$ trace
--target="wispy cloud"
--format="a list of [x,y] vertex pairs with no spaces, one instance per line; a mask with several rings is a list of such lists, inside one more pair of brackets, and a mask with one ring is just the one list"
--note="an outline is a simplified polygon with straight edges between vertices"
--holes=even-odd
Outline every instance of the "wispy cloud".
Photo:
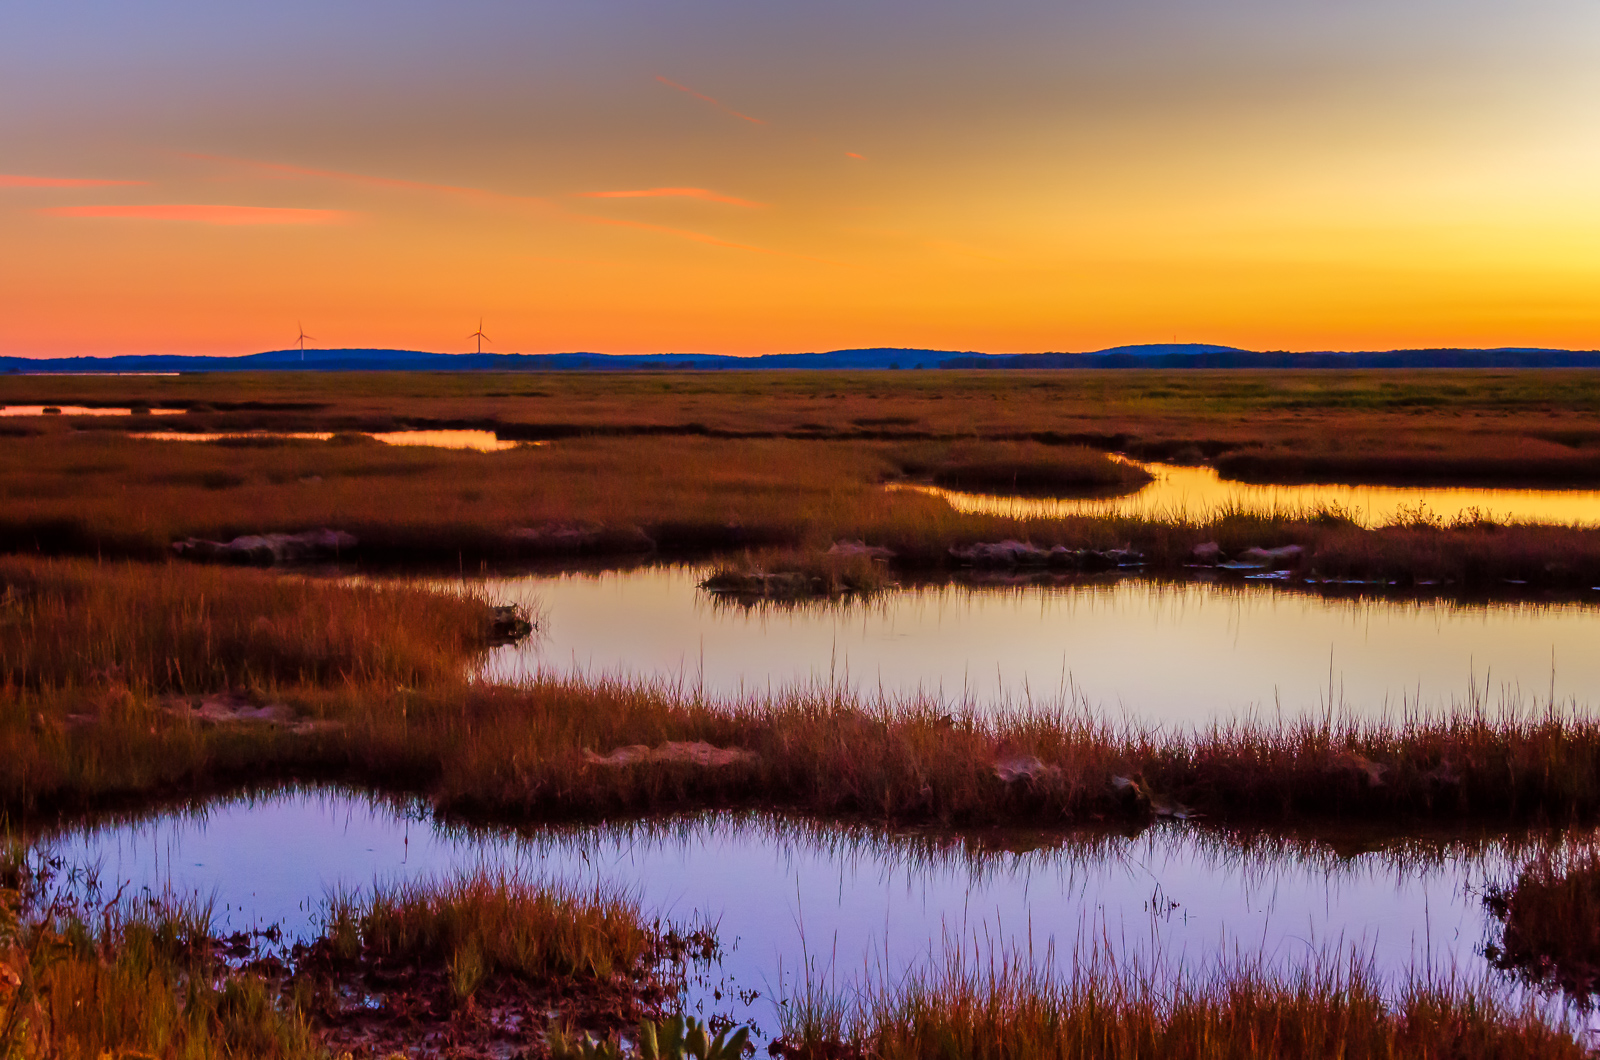
[[0,187],[7,188],[79,188],[125,186],[146,186],[148,181],[52,177],[11,174],[0,174]]
[[202,204],[140,204],[136,205],[95,205],[46,208],[36,211],[49,216],[73,218],[100,218],[187,222],[226,226],[296,225],[327,225],[344,223],[352,215],[341,210]]
[[581,192],[578,197],[601,199],[669,198],[682,198],[747,207],[758,207],[764,204],[698,187],[661,187],[648,189]]
[[505,202],[532,204],[545,204],[548,200],[534,196],[513,195],[475,187],[417,181],[344,171],[301,166],[250,159],[194,153],[188,153],[184,157],[239,166],[287,179],[301,178],[322,179],[375,187],[427,192]]
[[766,125],[763,120],[743,113],[710,96],[706,95],[684,85],[671,80],[658,74],[655,79],[664,85],[688,94],[719,109],[725,113],[751,123],[759,125]]

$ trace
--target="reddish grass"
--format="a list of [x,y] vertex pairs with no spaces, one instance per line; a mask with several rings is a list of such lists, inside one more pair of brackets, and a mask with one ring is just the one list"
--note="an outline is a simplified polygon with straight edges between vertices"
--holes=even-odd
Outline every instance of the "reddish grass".
[[470,597],[401,586],[356,586],[249,571],[210,569],[175,563],[156,566],[0,557],[0,698],[19,689],[52,691],[123,688],[138,694],[209,692],[252,686],[264,691],[280,684],[415,684],[459,679],[468,659],[488,642],[491,616],[487,603]]
[[[310,442],[237,450],[208,445],[128,441],[116,435],[94,434],[0,442],[0,547],[29,552],[155,557],[186,536],[226,540],[240,534],[331,526],[359,537],[358,555],[369,561],[429,559],[446,564],[537,555],[634,552],[653,543],[665,553],[772,546],[825,551],[838,539],[889,547],[905,566],[949,566],[951,547],[1010,538],[1073,548],[1137,548],[1155,570],[1180,570],[1196,544],[1213,539],[1229,551],[1298,542],[1309,550],[1303,567],[1329,575],[1390,579],[1452,579],[1464,585],[1495,585],[1507,578],[1549,585],[1600,585],[1600,530],[1474,522],[1455,526],[1412,525],[1365,530],[1325,513],[1255,515],[1224,511],[1196,521],[1114,517],[1031,519],[957,513],[938,497],[880,488],[883,479],[901,474],[890,445],[875,442],[721,441],[700,438],[575,440],[548,448],[485,454]],[[530,539],[515,533],[520,527],[561,531]]]
[[1353,956],[1347,968],[1318,961],[1298,969],[1272,969],[1240,960],[1199,975],[1169,968],[1128,967],[1093,952],[1080,955],[1071,973],[1036,971],[1020,956],[983,961],[964,953],[898,982],[878,984],[859,998],[795,998],[786,1011],[793,1026],[776,1050],[784,1057],[871,1057],[875,1060],[996,1060],[1022,1056],[1044,1060],[1298,1060],[1342,1057],[1350,1060],[1510,1058],[1577,1058],[1590,1055],[1572,1027],[1553,1025],[1529,1003],[1517,1003],[1486,984],[1417,979],[1403,985],[1397,999],[1386,999],[1384,987]]

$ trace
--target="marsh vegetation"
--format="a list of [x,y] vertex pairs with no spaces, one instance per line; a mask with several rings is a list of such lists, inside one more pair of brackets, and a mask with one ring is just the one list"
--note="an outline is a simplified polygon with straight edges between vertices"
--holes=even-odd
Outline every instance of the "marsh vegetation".
[[[1050,516],[963,511],[904,484],[1054,496],[1137,490],[1145,473],[1108,453],[1210,464],[1240,480],[1581,485],[1600,482],[1600,375],[1539,373],[1284,373],[1252,373],[233,377],[5,380],[0,401],[62,408],[63,415],[8,418],[0,446],[0,622],[0,811],[25,824],[319,781],[420,801],[442,817],[538,826],[716,810],[785,815],[827,832],[867,821],[902,829],[1145,827],[1157,819],[1193,829],[1470,825],[1484,830],[1600,820],[1600,723],[1581,709],[1471,693],[1446,711],[1372,720],[1328,714],[1164,727],[1112,721],[1077,697],[1025,696],[1007,712],[977,712],[932,693],[865,692],[826,682],[720,697],[658,675],[533,674],[507,685],[481,679],[482,656],[506,631],[506,617],[472,589],[237,569],[173,560],[173,543],[330,528],[360,543],[329,558],[370,571],[424,563],[456,573],[505,561],[692,555],[722,563],[707,585],[749,598],[872,596],[910,575],[939,578],[991,555],[1073,576],[1126,562],[1160,575],[1258,553],[1297,575],[1484,589],[1512,582],[1570,593],[1600,583],[1600,531],[1423,512],[1368,528],[1337,509]],[[0,936],[5,1045],[28,1056],[316,1056],[332,1051],[548,1049],[548,1027],[598,1034],[632,1050],[638,1025],[673,1014],[662,964],[716,940],[671,929],[622,892],[500,874],[396,885],[330,898],[324,932],[268,960],[251,940],[220,940],[206,908],[168,895],[75,904],[46,897],[12,844]],[[1447,978],[1381,984],[1357,963],[1219,964],[1199,976],[1101,963],[1091,946],[1076,973],[1045,972],[1014,954],[900,970],[864,994],[796,994],[777,1053],[800,1056],[1568,1056],[1581,1051],[1573,1030],[1526,997]],[[1589,913],[1592,866],[1573,855],[1525,863],[1515,886],[1489,896],[1506,929],[1495,958],[1531,983],[1578,989],[1593,976],[1587,956],[1549,950],[1556,924]],[[177,409],[161,426],[190,433],[282,432],[317,435],[178,444],[128,437],[129,417],[67,415],[78,407]],[[493,431],[499,440],[556,443],[497,452],[389,447],[366,435],[414,429]],[[261,560],[261,550],[190,549],[191,556]]]

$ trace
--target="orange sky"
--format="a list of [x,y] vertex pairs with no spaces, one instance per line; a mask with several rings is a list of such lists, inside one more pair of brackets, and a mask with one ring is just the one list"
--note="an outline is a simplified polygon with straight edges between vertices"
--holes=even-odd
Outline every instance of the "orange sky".
[[727,2],[437,5],[290,1],[247,15],[188,2],[0,12],[0,354],[253,353],[292,345],[301,322],[316,345],[465,350],[481,315],[496,352],[771,352],[890,345],[997,351],[1087,350],[1131,342],[1201,341],[1275,350],[1450,345],[1600,347],[1600,8],[1554,2],[1510,9],[1485,3],[1122,0],[1118,3],[819,3],[782,8]]

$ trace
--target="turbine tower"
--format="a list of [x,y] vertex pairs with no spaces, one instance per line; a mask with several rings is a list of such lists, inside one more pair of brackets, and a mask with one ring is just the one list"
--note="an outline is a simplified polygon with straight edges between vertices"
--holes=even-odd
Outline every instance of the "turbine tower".
[[303,329],[303,324],[297,322],[297,326],[299,331],[298,340],[298,344],[301,355],[301,361],[304,362],[305,340],[314,337],[306,334]]
[[478,330],[468,336],[477,340],[477,353],[481,355],[482,349],[482,342],[490,339],[483,331],[483,321],[480,316],[480,324]]

